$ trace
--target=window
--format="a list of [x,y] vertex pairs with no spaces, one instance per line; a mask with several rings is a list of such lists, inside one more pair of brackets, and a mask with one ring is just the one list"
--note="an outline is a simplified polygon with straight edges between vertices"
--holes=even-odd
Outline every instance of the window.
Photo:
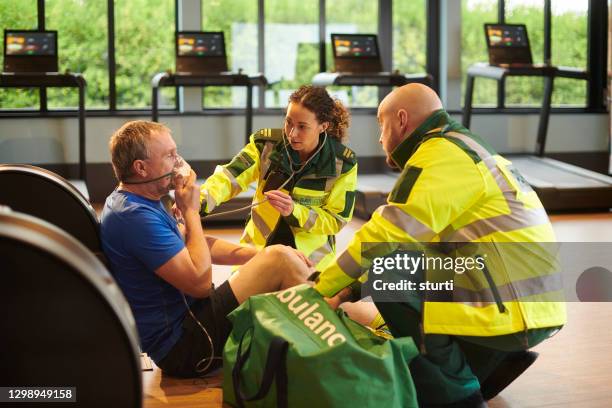
[[[125,0],[115,2],[115,36],[116,58],[116,80],[117,108],[142,108],[151,106],[151,79],[156,73],[175,69],[175,37],[175,0]],[[159,107],[176,108],[176,89],[169,87],[161,87]]]
[[[488,54],[483,24],[487,22],[497,22],[498,18],[498,6],[497,1],[483,0],[463,0],[462,5],[462,20],[461,24],[462,36],[461,43],[462,41],[461,63],[462,67],[462,95],[465,95],[465,80],[469,66],[475,63],[488,61]],[[474,106],[496,106],[497,102],[497,83],[492,80],[477,78],[474,89],[473,102]]]
[[[45,0],[46,28],[58,31],[58,42],[59,72],[69,71],[75,73],[81,73],[87,81],[86,108],[109,108],[109,88],[107,50],[107,3],[102,1],[64,0]],[[47,88],[48,108],[76,108],[78,104],[78,90],[74,88]]]
[[[0,32],[4,33],[5,29],[37,29],[37,4],[36,0],[22,0],[20,1],[0,1]],[[37,89],[9,88],[0,88],[0,109],[34,108],[38,110],[39,104],[39,93]],[[4,53],[4,40],[0,41],[0,52]]]
[[[253,74],[258,71],[257,1],[249,0],[202,0],[202,10],[203,18],[202,31],[224,31],[225,43],[228,60],[228,67],[232,72],[237,72],[241,69],[245,75]],[[246,89],[242,87],[205,87],[204,92],[204,104],[205,108],[216,107],[244,107],[246,103]],[[258,89],[254,87],[253,106],[257,107],[258,99],[256,95]]]
[[[507,23],[515,23],[526,24],[532,54],[533,62],[537,64],[544,63],[544,0],[507,0],[505,14]],[[537,107],[541,106],[544,92],[544,82],[542,77],[508,77],[506,80],[506,96],[505,100],[507,106],[533,106]]]
[[[262,96],[260,87],[253,88],[254,107],[267,108],[285,107],[290,94],[301,85],[310,83],[321,68],[330,71],[334,70],[330,33],[392,34],[392,41],[379,37],[379,43],[392,49],[390,69],[406,73],[421,73],[426,71],[428,44],[427,31],[427,7],[431,0],[189,0],[201,5],[201,23],[203,31],[224,31],[229,70],[249,74],[257,73],[262,66],[269,84]],[[0,28],[35,29],[38,25],[38,4],[44,4],[45,28],[58,31],[59,70],[82,73],[88,83],[86,105],[87,109],[149,109],[151,105],[151,80],[156,73],[175,70],[175,32],[177,0],[0,0]],[[550,63],[580,69],[593,68],[593,81],[555,78],[552,106],[601,108],[604,98],[594,88],[599,86],[598,79],[604,72],[597,58],[589,59],[589,22],[599,29],[606,3],[566,0],[461,0],[461,63],[464,79],[469,65],[488,61],[483,22],[497,22],[503,4],[504,20],[509,23],[525,23],[528,28],[534,63],[544,63],[545,5],[551,4]],[[37,110],[41,105],[55,109],[76,108],[79,92],[74,88],[50,88],[40,94],[38,89],[0,88],[0,110]],[[544,90],[543,78],[510,77],[506,81],[505,92],[499,100],[509,107],[540,107]],[[245,108],[247,90],[242,87],[204,87],[203,108]],[[376,108],[380,91],[376,86],[329,87],[330,92],[348,106]],[[475,106],[496,107],[498,100],[496,81],[478,78],[473,100]],[[159,108],[175,110],[177,106],[176,88],[164,86],[160,92]],[[325,24],[325,67],[321,66],[319,44],[320,24]],[[111,21],[114,27],[115,55],[108,55],[108,28]],[[392,9],[379,16],[379,9],[391,3]],[[109,16],[108,5],[114,6],[114,14]],[[437,64],[437,56],[431,56],[433,66]],[[326,21],[320,21],[320,14],[325,14]],[[109,61],[115,61],[115,67],[109,67]],[[320,6],[325,6],[325,13],[320,13]],[[263,12],[264,22],[257,20]],[[111,85],[115,91],[111,102]],[[465,80],[461,91],[465,95]]]
[[[551,42],[552,64],[559,66],[565,66],[583,69],[587,69],[588,29],[588,2],[584,1],[552,0]],[[586,102],[588,81],[563,78],[556,78],[554,86],[554,92],[552,98],[553,105],[560,106],[585,106]]]
[[396,69],[403,73],[426,73],[426,0],[414,1],[401,1],[395,0],[392,5],[393,19],[393,69]]
[[[334,71],[334,66],[333,53],[331,45],[331,33],[344,33],[377,34],[378,8],[378,2],[374,1],[346,0],[326,1],[326,59],[327,71],[331,72]],[[344,87],[328,87],[329,92],[348,106],[361,107],[376,107],[378,103],[378,88],[373,86],[346,86]]]
[[285,0],[265,0],[265,72],[269,85],[265,95],[265,107],[285,107],[290,94],[301,85],[311,83],[313,76],[319,71],[318,0],[303,0],[289,2]]

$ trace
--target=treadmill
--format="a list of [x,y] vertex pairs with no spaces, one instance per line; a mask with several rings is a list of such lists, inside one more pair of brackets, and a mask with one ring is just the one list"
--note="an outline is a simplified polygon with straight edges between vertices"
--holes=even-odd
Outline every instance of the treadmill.
[[546,136],[549,120],[554,79],[558,77],[588,80],[588,73],[577,69],[547,65],[533,65],[526,27],[522,24],[485,24],[490,64],[479,63],[471,66],[467,73],[467,81],[462,124],[469,129],[471,117],[475,77],[494,79],[502,84],[507,76],[530,76],[543,77],[545,84],[544,97],[540,115],[535,154],[506,155],[536,192],[545,208],[550,211],[579,210],[609,210],[612,206],[612,177],[557,160],[545,157]]
[[[383,66],[379,50],[377,36],[373,34],[345,34],[331,33],[331,39],[334,61],[334,72],[320,72],[313,77],[312,84],[316,86],[364,86],[368,85],[384,88],[398,87],[410,83],[419,83],[432,86],[433,78],[428,73],[406,74],[395,72],[383,72]],[[397,175],[388,170],[372,174],[358,174],[354,215],[364,219],[369,219],[376,208],[384,204],[397,179]]]
[[78,166],[78,179],[70,179],[70,183],[89,201],[89,193],[87,185],[86,160],[85,114],[86,82],[83,76],[77,73],[60,73],[58,69],[58,58],[57,31],[33,30],[17,30],[5,29],[4,34],[4,54],[3,71],[0,75],[0,87],[24,88],[37,87],[69,87],[78,88],[78,149],[79,153]]
[[[159,72],[152,78],[152,121],[158,122],[159,118],[159,92],[161,87],[167,86],[178,87],[235,86],[245,87],[247,91],[247,99],[245,113],[246,121],[245,142],[249,143],[249,137],[252,132],[253,110],[253,87],[258,86],[262,87],[267,85],[267,80],[263,74],[245,75],[240,69],[238,73],[228,71],[227,55],[223,31],[177,31],[175,35],[175,44],[176,72]],[[229,201],[219,205],[210,215],[203,218],[204,224],[233,223],[244,223],[250,213],[248,209],[218,216],[212,216],[216,213],[235,210],[251,204],[255,194],[255,189],[252,185]],[[205,179],[197,179],[198,185],[204,184]]]

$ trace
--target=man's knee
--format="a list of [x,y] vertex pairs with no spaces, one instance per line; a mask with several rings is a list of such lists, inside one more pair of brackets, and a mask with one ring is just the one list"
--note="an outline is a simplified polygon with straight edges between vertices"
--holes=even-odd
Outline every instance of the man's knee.
[[267,257],[265,258],[271,261],[285,261],[290,258],[293,254],[293,249],[287,246],[279,244],[275,244],[277,245],[272,245],[264,248],[260,255]]
[[273,246],[266,247],[256,255],[264,266],[265,272],[273,270],[283,269],[288,263],[292,261],[292,257],[294,256],[292,248],[282,245],[271,245]]
[[299,257],[294,249],[288,246],[282,245],[273,245],[265,248],[258,256],[262,257],[265,267],[264,273],[272,273],[270,274],[284,273],[300,275],[307,268],[303,260]]

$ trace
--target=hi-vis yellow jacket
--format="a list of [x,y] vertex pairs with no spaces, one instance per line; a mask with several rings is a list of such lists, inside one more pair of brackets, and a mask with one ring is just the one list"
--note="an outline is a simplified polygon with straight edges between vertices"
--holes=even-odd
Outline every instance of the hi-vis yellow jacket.
[[[357,164],[354,152],[343,145],[335,138],[329,136],[321,149],[300,174],[295,176],[282,191],[290,194],[294,202],[293,213],[284,218],[294,237],[296,248],[301,251],[321,270],[335,259],[335,236],[352,217],[354,207],[357,172]],[[213,175],[207,179],[201,188],[202,212],[209,213],[218,205],[245,191],[252,182],[257,182],[257,187],[253,202],[259,202],[265,199],[264,190],[277,189],[280,183],[266,189],[266,184],[273,184],[274,175],[283,174],[285,178],[292,173],[291,164],[287,157],[287,152],[292,155],[293,163],[297,165],[299,161],[298,154],[289,147],[284,148],[283,129],[272,129],[266,128],[258,131],[250,137],[250,141],[233,159],[229,164],[217,167]],[[279,225],[280,213],[266,202],[251,209],[250,217],[241,239],[242,243],[254,245],[259,248],[266,246],[268,240]],[[321,137],[320,144],[326,138]]]
[[[368,252],[362,252],[362,245],[379,245],[392,254],[394,248],[393,243],[425,243],[429,246],[472,246],[489,247],[492,257],[486,261],[490,275],[454,274],[455,278],[451,301],[440,301],[425,291],[422,301],[423,331],[429,333],[474,336],[494,336],[515,333],[534,328],[558,327],[566,322],[566,314],[562,288],[554,254],[544,243],[555,243],[555,237],[549,219],[536,194],[509,161],[494,152],[485,142],[451,119],[443,109],[433,114],[401,144],[392,152],[392,159],[402,171],[385,205],[378,208],[370,220],[359,229],[345,251],[321,273],[315,288],[325,296],[332,296],[346,286],[368,279],[366,272],[371,265]],[[425,279],[436,280],[430,274]]]

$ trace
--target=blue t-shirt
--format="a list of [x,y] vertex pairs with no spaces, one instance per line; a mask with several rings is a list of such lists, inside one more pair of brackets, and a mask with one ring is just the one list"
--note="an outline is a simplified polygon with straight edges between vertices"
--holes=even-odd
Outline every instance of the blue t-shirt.
[[[155,362],[162,360],[176,343],[182,334],[182,322],[187,311],[181,293],[174,287],[157,275],[155,271],[182,250],[185,245],[174,218],[168,214],[161,202],[148,199],[129,192],[116,190],[107,198],[101,217],[101,237],[103,250],[110,263],[113,275],[130,304],[137,326],[142,350],[150,355]],[[192,303],[194,299],[187,297],[188,304]]]

